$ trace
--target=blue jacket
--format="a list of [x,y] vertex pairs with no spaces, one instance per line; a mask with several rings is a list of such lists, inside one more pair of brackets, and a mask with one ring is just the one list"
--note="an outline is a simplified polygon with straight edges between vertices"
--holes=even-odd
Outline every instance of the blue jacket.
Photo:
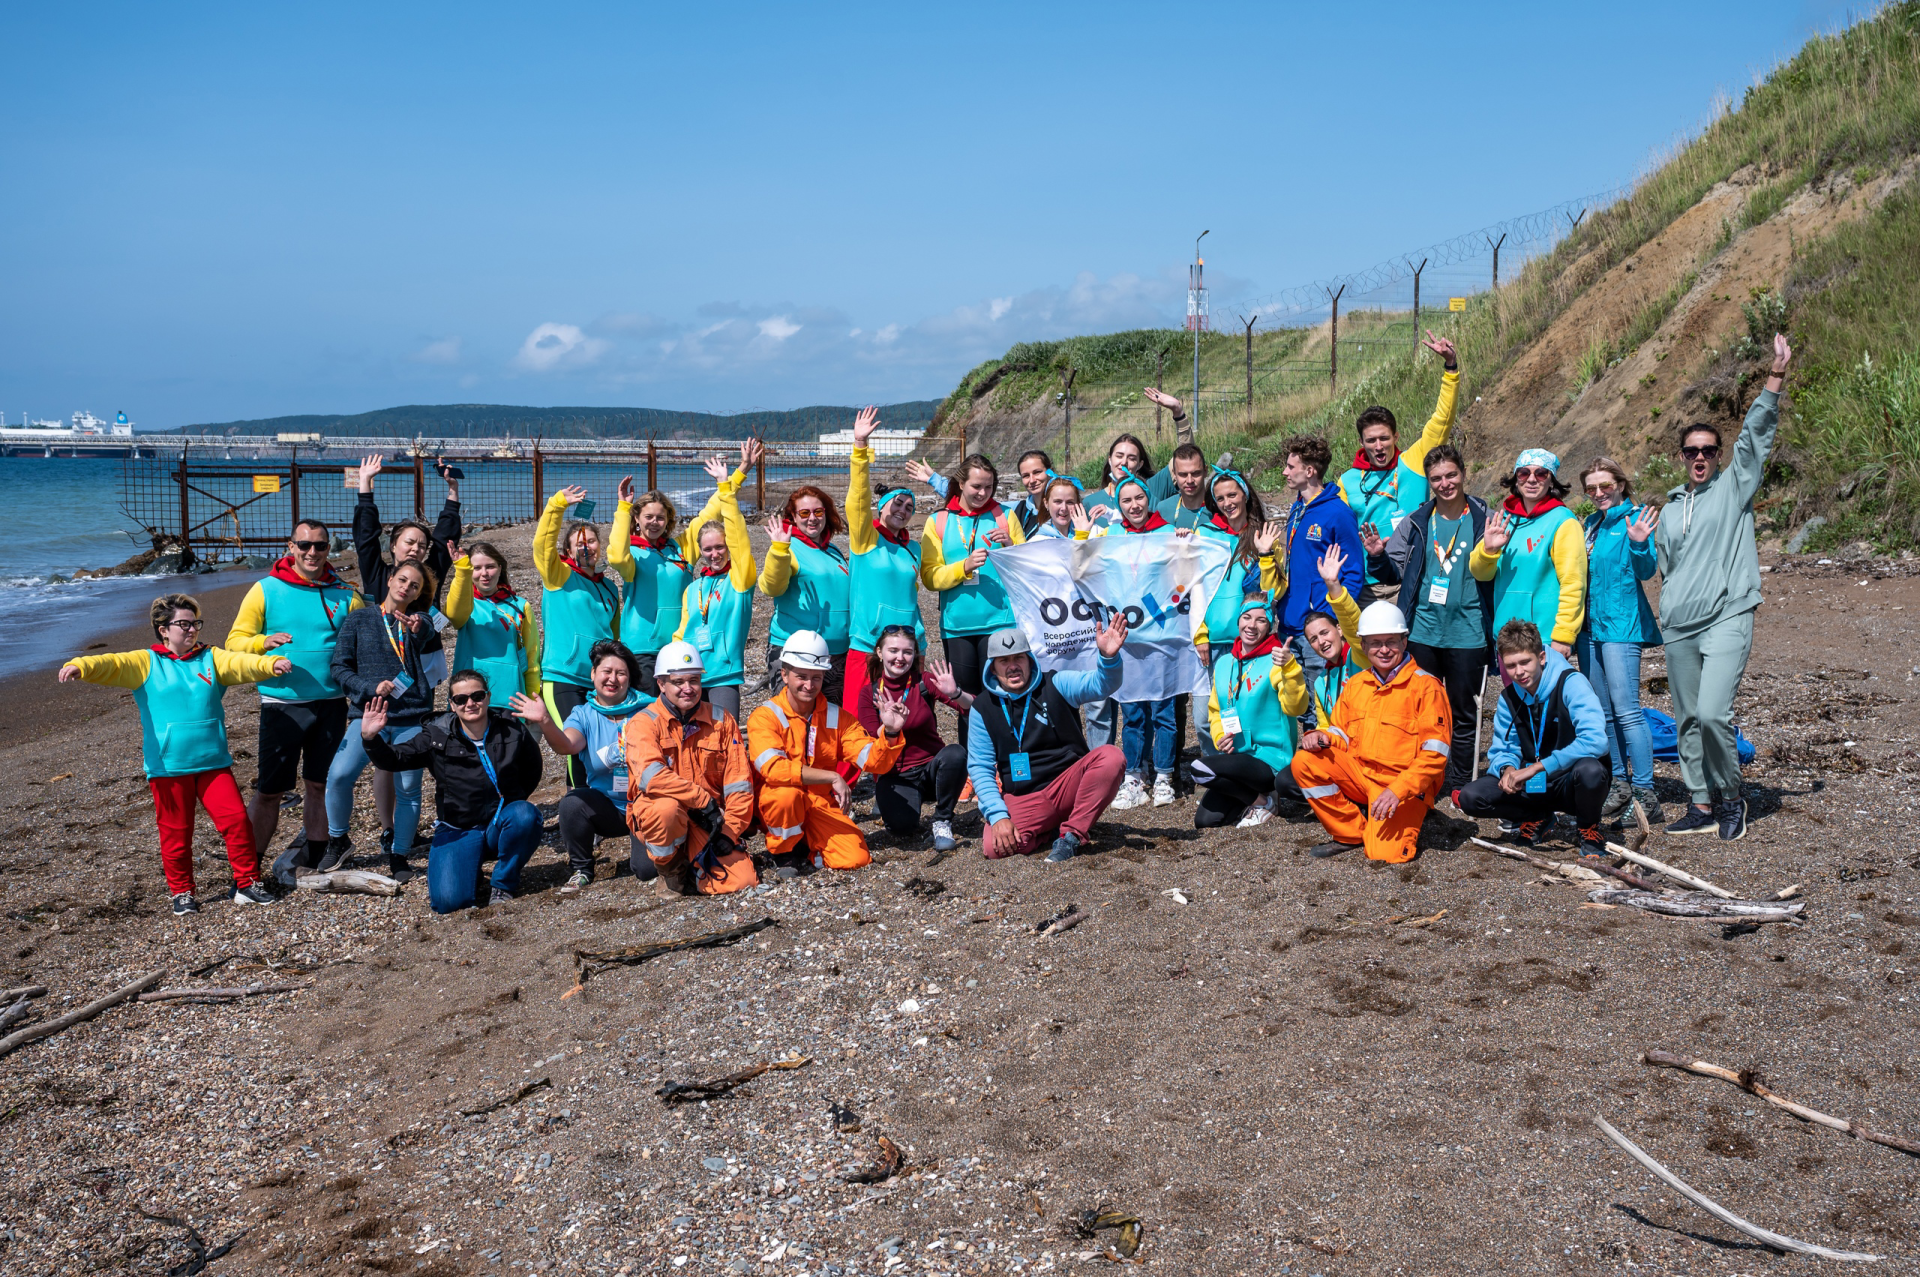
[[[977,709],[969,710],[967,768],[982,819],[989,825],[1008,816],[1009,812],[999,786],[998,766],[993,739]],[[1108,699],[1119,689],[1123,676],[1122,656],[1117,653],[1111,657],[1100,656],[1093,671],[1062,671],[1054,674],[1053,687],[1069,703],[1077,706]],[[1017,700],[1003,693],[990,669],[984,674],[985,695]]]
[[[1609,748],[1603,709],[1589,681],[1551,646],[1545,653],[1545,665],[1536,693],[1530,694],[1516,684],[1511,688],[1526,706],[1545,708],[1560,680],[1565,679],[1562,700],[1575,725],[1574,742],[1545,756],[1545,775],[1550,779],[1558,777],[1580,759],[1609,756]],[[1522,767],[1521,742],[1505,695],[1498,698],[1489,755],[1488,774],[1497,777],[1504,769]]]
[[1589,551],[1587,629],[1594,642],[1662,645],[1663,639],[1639,582],[1651,579],[1657,571],[1657,553],[1653,537],[1636,544],[1627,534],[1627,526],[1641,509],[1623,501],[1607,510],[1590,515],[1583,523]]
[[1306,612],[1328,610],[1325,586],[1319,575],[1318,562],[1328,545],[1338,543],[1346,557],[1340,578],[1350,596],[1363,597],[1366,555],[1354,514],[1336,485],[1327,484],[1312,502],[1304,504],[1296,498],[1286,517],[1287,586],[1281,605],[1281,632],[1288,637],[1300,632]]

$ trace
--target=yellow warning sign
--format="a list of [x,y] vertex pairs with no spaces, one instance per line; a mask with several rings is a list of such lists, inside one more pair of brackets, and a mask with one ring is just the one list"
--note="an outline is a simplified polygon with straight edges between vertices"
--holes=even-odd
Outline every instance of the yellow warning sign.
[[1463,312],[1466,308],[1466,297],[1450,297],[1448,305],[1448,309],[1453,312]]
[[281,478],[277,475],[257,475],[252,476],[253,491],[257,494],[273,494],[281,491]]

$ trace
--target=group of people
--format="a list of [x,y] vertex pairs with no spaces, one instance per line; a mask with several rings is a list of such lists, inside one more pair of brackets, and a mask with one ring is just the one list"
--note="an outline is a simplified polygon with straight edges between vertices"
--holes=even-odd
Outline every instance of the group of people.
[[[714,495],[683,525],[670,496],[623,481],[606,545],[579,486],[552,495],[533,536],[539,607],[514,591],[503,555],[488,541],[463,544],[457,471],[434,526],[407,518],[383,530],[371,490],[381,459],[363,462],[353,525],[360,588],[334,574],[330,528],[302,518],[269,575],[250,589],[222,648],[202,644],[200,606],[184,594],[155,600],[150,650],[74,658],[59,675],[134,690],[174,912],[197,910],[191,860],[194,806],[205,806],[226,839],[237,903],[266,902],[259,858],[300,781],[305,831],[274,868],[283,880],[339,867],[350,854],[355,785],[369,763],[389,873],[409,877],[425,772],[437,781],[426,873],[435,910],[512,898],[544,825],[530,798],[543,776],[542,739],[567,769],[557,822],[575,893],[593,882],[597,839],[628,835],[632,870],[668,894],[736,892],[760,880],[744,844],[758,830],[780,875],[863,866],[870,853],[851,811],[858,786],[896,837],[919,836],[927,804],[934,847],[954,848],[957,804],[978,803],[984,855],[1076,856],[1105,809],[1176,802],[1177,758],[1190,719],[1200,727],[1195,826],[1259,825],[1286,803],[1307,804],[1328,833],[1319,857],[1358,847],[1387,862],[1412,859],[1426,812],[1445,801],[1527,843],[1571,813],[1584,855],[1604,853],[1603,824],[1636,805],[1657,821],[1650,734],[1638,700],[1641,653],[1664,643],[1689,804],[1666,832],[1742,837],[1746,825],[1731,711],[1761,593],[1751,514],[1791,353],[1784,338],[1724,471],[1718,428],[1698,422],[1680,431],[1686,476],[1662,509],[1635,504],[1625,468],[1603,456],[1579,474],[1592,514],[1576,517],[1558,457],[1541,447],[1520,453],[1497,509],[1466,493],[1467,462],[1450,441],[1460,390],[1455,347],[1429,333],[1425,345],[1444,361],[1438,401],[1418,440],[1402,450],[1393,413],[1377,406],[1359,415],[1354,463],[1332,482],[1326,441],[1298,436],[1282,445],[1288,509],[1270,514],[1247,477],[1183,443],[1160,471],[1136,436],[1119,436],[1090,490],[1034,449],[1016,463],[1023,497],[1003,505],[995,463],[973,453],[949,476],[909,462],[935,502],[916,539],[917,493],[872,478],[875,410],[857,415],[844,503],[816,485],[796,487],[766,523],[770,549],[757,565],[737,493],[759,445],[743,445],[738,469],[713,460]],[[1091,671],[1042,670],[1017,622],[993,552],[1030,540],[1111,536],[1218,537],[1230,562],[1193,628],[1208,687],[1191,698],[1119,702],[1127,621],[1110,608]],[[244,681],[261,690],[257,793],[242,803],[225,740],[223,688]],[[763,702],[741,723],[755,592],[772,599]],[[1502,680],[1484,772],[1480,765],[1480,708],[1490,672]],[[934,592],[942,659],[931,659],[919,588]],[[935,704],[957,714],[956,741],[942,739]],[[1148,396],[1184,421],[1180,400],[1153,389]],[[1662,576],[1658,619],[1642,585]]]

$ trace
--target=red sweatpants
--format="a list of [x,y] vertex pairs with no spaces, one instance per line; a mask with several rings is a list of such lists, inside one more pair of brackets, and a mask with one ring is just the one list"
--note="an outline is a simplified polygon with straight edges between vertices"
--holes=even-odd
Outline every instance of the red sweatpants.
[[230,768],[189,775],[149,779],[156,813],[164,871],[171,896],[194,891],[192,857],[196,804],[203,806],[225,839],[235,888],[249,887],[259,881],[258,856],[246,809]]
[[983,840],[983,854],[988,858],[1032,854],[1049,846],[1061,830],[1069,830],[1084,841],[1095,822],[1113,800],[1124,779],[1125,759],[1119,746],[1103,745],[1090,751],[1042,789],[1023,795],[1002,794],[1018,835],[1012,847],[994,842],[990,828]]

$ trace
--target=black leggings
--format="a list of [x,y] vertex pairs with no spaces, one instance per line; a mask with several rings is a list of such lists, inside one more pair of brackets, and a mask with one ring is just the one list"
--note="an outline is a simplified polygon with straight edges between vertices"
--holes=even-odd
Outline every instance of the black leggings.
[[[574,709],[587,702],[592,695],[591,690],[569,683],[554,681],[550,683],[553,708],[557,713],[555,720],[556,724],[564,722]],[[577,754],[568,756],[565,760],[565,771],[568,784],[572,789],[585,788],[589,782],[583,757]]]
[[1560,812],[1570,812],[1583,830],[1598,827],[1611,778],[1610,760],[1603,757],[1577,759],[1566,772],[1548,781],[1546,793],[1503,793],[1495,776],[1483,775],[1460,790],[1459,804],[1465,815],[1523,822],[1547,819]]
[[[984,694],[983,679],[988,661],[986,654],[990,633],[965,635],[943,635],[943,646],[946,660],[951,667],[959,689],[975,696]],[[958,741],[963,751],[968,739],[969,714],[960,714],[959,718]]]
[[1234,752],[1207,755],[1195,760],[1192,765],[1195,782],[1206,790],[1197,803],[1194,819],[1195,828],[1211,828],[1237,823],[1252,804],[1267,794],[1276,792],[1283,797],[1304,801],[1300,790],[1289,769],[1277,771],[1253,754]]
[[930,797],[935,804],[932,818],[937,821],[951,821],[966,779],[966,754],[963,746],[951,744],[944,746],[932,760],[908,770],[897,769],[874,776],[879,814],[889,831],[900,837],[911,837],[920,833],[920,806]]
[[1409,651],[1419,668],[1442,681],[1451,706],[1452,736],[1445,785],[1446,790],[1465,786],[1474,775],[1478,729],[1479,699],[1484,692],[1490,654],[1486,648],[1440,648],[1409,642]]
[[[560,840],[567,853],[572,871],[592,874],[598,838],[630,834],[622,807],[601,790],[578,786],[565,794],[559,802],[557,816]],[[640,860],[646,862],[649,870],[643,877],[652,877],[652,862],[635,838],[630,851]]]

